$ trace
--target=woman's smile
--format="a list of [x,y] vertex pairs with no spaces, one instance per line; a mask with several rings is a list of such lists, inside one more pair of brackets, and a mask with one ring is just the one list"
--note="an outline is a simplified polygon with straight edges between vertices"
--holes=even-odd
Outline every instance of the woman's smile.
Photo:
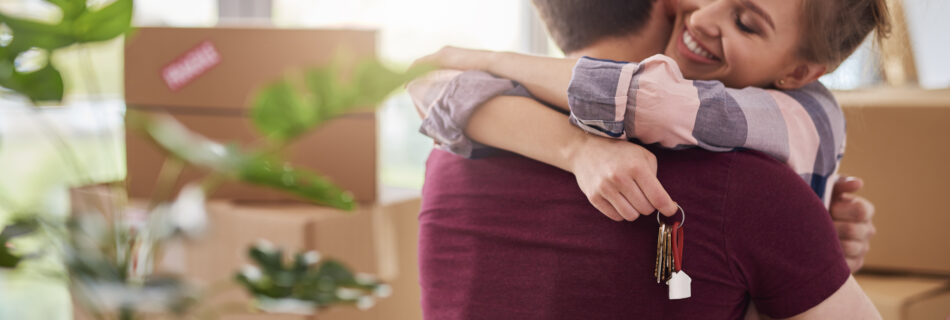
[[712,53],[704,46],[700,43],[690,34],[689,30],[684,27],[684,31],[681,35],[678,47],[679,53],[685,57],[695,62],[702,64],[716,64],[722,60]]

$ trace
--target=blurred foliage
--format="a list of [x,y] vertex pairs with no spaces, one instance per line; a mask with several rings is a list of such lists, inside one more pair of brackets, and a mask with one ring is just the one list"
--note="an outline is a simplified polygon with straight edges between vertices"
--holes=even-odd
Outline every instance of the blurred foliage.
[[33,233],[37,228],[37,221],[33,219],[19,219],[3,228],[0,232],[0,268],[15,268],[26,256],[15,252],[14,247],[11,241],[15,238]]
[[338,62],[322,67],[304,70],[302,84],[297,88],[294,77],[287,76],[263,87],[255,98],[251,115],[257,129],[266,137],[278,142],[290,140],[318,126],[331,118],[349,112],[372,108],[378,105],[393,91],[408,81],[429,71],[427,67],[413,68],[404,73],[392,71],[377,60],[365,60],[360,62],[346,75]]
[[324,177],[312,171],[297,168],[277,158],[263,155],[246,158],[242,163],[239,170],[239,179],[252,184],[267,186],[290,193],[318,204],[345,210],[351,210],[355,208],[355,201],[351,193],[341,189]]
[[[173,178],[170,184],[157,186],[152,204],[137,215],[120,209],[107,219],[107,212],[75,213],[66,221],[45,221],[39,218],[14,222],[0,231],[0,268],[14,268],[31,255],[17,252],[10,240],[41,230],[63,257],[74,298],[97,317],[134,318],[143,313],[183,313],[197,301],[192,290],[179,278],[151,274],[154,256],[163,243],[193,228],[187,224],[204,224],[204,197],[223,181],[241,181],[281,190],[318,204],[349,210],[355,208],[354,197],[318,173],[295,167],[283,160],[282,151],[297,137],[340,115],[372,109],[407,81],[430,70],[423,65],[404,72],[393,71],[375,59],[352,64],[337,62],[285,76],[263,87],[256,95],[249,115],[263,139],[263,144],[254,146],[228,145],[195,134],[169,116],[149,117],[129,111],[127,129],[140,130],[176,161],[210,170],[210,175],[173,201],[155,195],[171,194],[178,172],[159,174]],[[73,45],[112,39],[131,31],[132,0],[116,0],[100,6],[85,0],[43,0],[61,9],[62,18],[54,23],[29,20],[0,13],[0,85],[30,99],[34,104],[63,100],[63,77],[50,60],[53,51]],[[292,263],[285,265],[282,251],[254,245],[248,252],[259,267],[249,267],[235,277],[255,297],[260,310],[272,312],[309,312],[339,304],[355,304],[363,309],[371,306],[375,298],[389,295],[389,287],[368,276],[355,275],[341,263],[330,260],[320,261],[315,252],[297,254]],[[333,157],[334,150],[307,150]]]
[[[94,42],[112,39],[131,30],[132,0],[117,0],[101,8],[92,8],[86,0],[44,0],[59,8],[63,15],[58,23],[49,23],[24,19],[0,13],[0,25],[5,26],[0,33],[0,37],[9,38],[9,41],[0,41],[0,85],[25,96],[35,103],[49,101],[60,101],[63,96],[63,80],[61,74],[50,62],[52,51],[75,44]],[[28,54],[37,50],[45,54],[35,67],[27,68],[28,63],[24,61]]]
[[[337,62],[324,67],[308,69],[303,72],[302,81],[293,73],[264,86],[255,97],[251,116],[260,135],[267,138],[266,145],[243,148],[237,145],[225,145],[193,133],[169,116],[148,116],[134,112],[127,113],[129,129],[144,131],[149,138],[169,154],[191,165],[209,169],[218,176],[284,191],[311,202],[344,210],[353,210],[355,201],[350,193],[341,189],[319,173],[294,166],[280,158],[280,151],[291,143],[293,139],[318,127],[332,118],[351,112],[370,110],[381,103],[388,95],[408,81],[430,70],[425,65],[402,72],[392,71],[377,60],[364,60],[347,71]],[[332,157],[333,150],[312,150],[308,152],[323,152]]]
[[313,251],[296,254],[292,262],[285,264],[282,250],[273,248],[269,243],[263,242],[250,248],[248,254],[257,266],[248,265],[234,277],[256,298],[259,308],[276,312],[295,313],[308,313],[337,304],[352,304],[364,309],[372,306],[376,298],[388,296],[390,288],[371,277],[354,275],[346,266],[336,260],[321,260],[318,253]]
[[75,297],[87,310],[99,315],[115,314],[123,318],[132,318],[137,314],[170,312],[181,315],[197,301],[194,292],[180,278],[169,275],[149,275],[152,254],[162,242],[176,235],[168,230],[174,230],[174,221],[166,216],[172,213],[160,208],[148,214],[148,221],[137,226],[129,226],[120,219],[109,222],[99,213],[74,214],[65,225],[49,223],[43,226],[50,232],[60,234],[56,239],[66,239],[57,245],[61,248]]

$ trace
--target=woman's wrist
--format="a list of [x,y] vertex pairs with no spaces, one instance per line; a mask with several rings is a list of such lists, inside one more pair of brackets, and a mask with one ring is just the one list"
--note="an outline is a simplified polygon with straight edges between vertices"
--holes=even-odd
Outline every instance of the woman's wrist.
[[588,149],[590,148],[599,141],[593,139],[600,139],[590,135],[580,130],[577,130],[576,134],[572,134],[569,139],[564,142],[559,150],[560,156],[563,160],[563,164],[562,169],[574,173],[584,155],[592,151]]
[[504,73],[505,68],[504,63],[511,60],[505,58],[511,54],[510,52],[494,51],[488,51],[485,57],[482,70],[492,74],[499,75],[505,74]]

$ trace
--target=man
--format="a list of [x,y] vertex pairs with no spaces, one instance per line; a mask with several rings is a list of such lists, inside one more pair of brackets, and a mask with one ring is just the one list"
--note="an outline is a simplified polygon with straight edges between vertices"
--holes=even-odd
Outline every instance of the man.
[[[622,248],[606,246],[596,239],[639,235],[626,246],[636,252],[650,226],[644,218],[636,222],[638,231],[615,229],[631,227],[620,224],[611,226],[599,224],[596,220],[579,222],[580,216],[556,221],[560,223],[569,222],[570,228],[555,224],[545,227],[545,219],[534,225],[522,219],[538,219],[540,211],[562,212],[566,209],[577,211],[592,211],[577,191],[570,176],[546,166],[518,157],[492,158],[474,161],[461,160],[436,151],[430,159],[423,212],[420,218],[422,233],[420,262],[423,270],[424,305],[428,317],[479,318],[493,313],[476,311],[479,303],[485,303],[484,307],[500,307],[498,301],[452,301],[458,290],[442,290],[463,288],[469,300],[480,300],[487,296],[503,297],[502,301],[526,301],[533,304],[544,304],[534,314],[529,309],[507,308],[496,315],[550,318],[555,311],[574,311],[588,307],[591,312],[632,312],[643,308],[609,310],[602,302],[628,299],[623,297],[599,297],[591,301],[561,301],[567,297],[585,300],[568,292],[528,297],[526,292],[550,290],[551,285],[577,289],[576,284],[562,285],[566,281],[557,274],[571,271],[552,272],[561,265],[596,270],[582,261],[559,261],[558,257],[571,257],[569,247],[579,244],[573,241],[590,241],[582,244],[604,251],[590,254],[589,262],[613,263],[611,259],[596,259],[604,252],[624,252]],[[649,1],[561,1],[534,1],[555,40],[571,56],[585,55],[601,58],[629,57],[632,52],[644,58],[660,50],[636,45],[655,34],[664,34],[654,29],[662,26],[663,13],[653,10]],[[707,199],[697,199],[698,194],[718,194],[729,187],[718,186],[697,190],[694,185],[683,185],[683,172],[701,173],[694,166],[681,164],[684,159],[715,167],[727,155],[709,155],[697,150],[672,152],[657,150],[662,181],[684,206],[697,208],[697,220],[692,220],[699,236],[709,230],[700,230],[725,212],[709,211],[708,206],[721,203]],[[865,200],[846,194],[860,188],[860,181],[843,181],[838,184],[831,210],[851,269],[859,268],[873,229],[870,224],[872,209]],[[467,129],[471,138],[503,148],[513,132],[501,130],[480,130],[487,127],[481,114],[488,114],[501,108],[490,104],[475,113]],[[493,291],[484,284],[445,285],[447,277],[437,276],[449,266],[458,266],[459,259],[472,262],[476,266],[449,277],[458,281],[494,281],[505,290]],[[543,138],[565,141],[590,138],[569,126],[562,116],[549,112],[541,117],[564,123],[568,130],[547,133]],[[794,306],[777,306],[753,297],[756,303],[763,303],[771,315],[782,316],[800,315],[804,306],[814,306],[822,300],[805,302]],[[603,288],[601,281],[615,278],[618,283],[633,284],[615,264],[601,271],[607,276],[590,278],[592,288]],[[499,228],[492,220],[500,217],[472,212],[501,212],[516,209],[505,216],[529,227],[511,229]],[[552,230],[571,233],[563,242],[551,241]],[[511,245],[512,239],[536,246],[540,253]],[[435,255],[448,252],[444,246],[455,246],[461,257]],[[776,169],[750,160],[751,171]],[[629,262],[648,260],[641,254],[616,260]],[[541,266],[519,261],[519,256],[537,258]],[[457,200],[463,194],[478,194],[479,201]],[[649,309],[643,317],[674,314]],[[457,237],[458,231],[466,231],[480,236],[472,238]],[[499,257],[512,262],[508,267],[497,267]],[[742,173],[723,173],[720,177],[742,178]],[[497,277],[485,276],[488,270],[499,271]],[[748,201],[742,205],[754,208],[756,201]],[[828,293],[810,293],[828,299]],[[741,162],[749,162],[748,156],[739,156]],[[553,283],[537,283],[538,280],[554,280]],[[758,280],[769,283],[769,275]],[[555,305],[573,306],[563,310]],[[447,215],[451,211],[467,214]],[[664,171],[665,165],[676,171]],[[512,126],[525,126],[515,121]],[[595,216],[595,211],[582,213]],[[795,275],[797,270],[784,270]],[[701,293],[694,301],[703,300]],[[560,194],[564,198],[550,198]]]

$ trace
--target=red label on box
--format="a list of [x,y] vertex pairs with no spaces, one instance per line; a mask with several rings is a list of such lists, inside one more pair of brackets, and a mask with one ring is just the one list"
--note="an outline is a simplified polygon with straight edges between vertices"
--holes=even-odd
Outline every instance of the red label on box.
[[176,91],[185,86],[189,83],[215,66],[220,63],[220,56],[213,44],[209,41],[204,41],[194,48],[186,52],[164,67],[161,72],[161,76],[170,90]]

